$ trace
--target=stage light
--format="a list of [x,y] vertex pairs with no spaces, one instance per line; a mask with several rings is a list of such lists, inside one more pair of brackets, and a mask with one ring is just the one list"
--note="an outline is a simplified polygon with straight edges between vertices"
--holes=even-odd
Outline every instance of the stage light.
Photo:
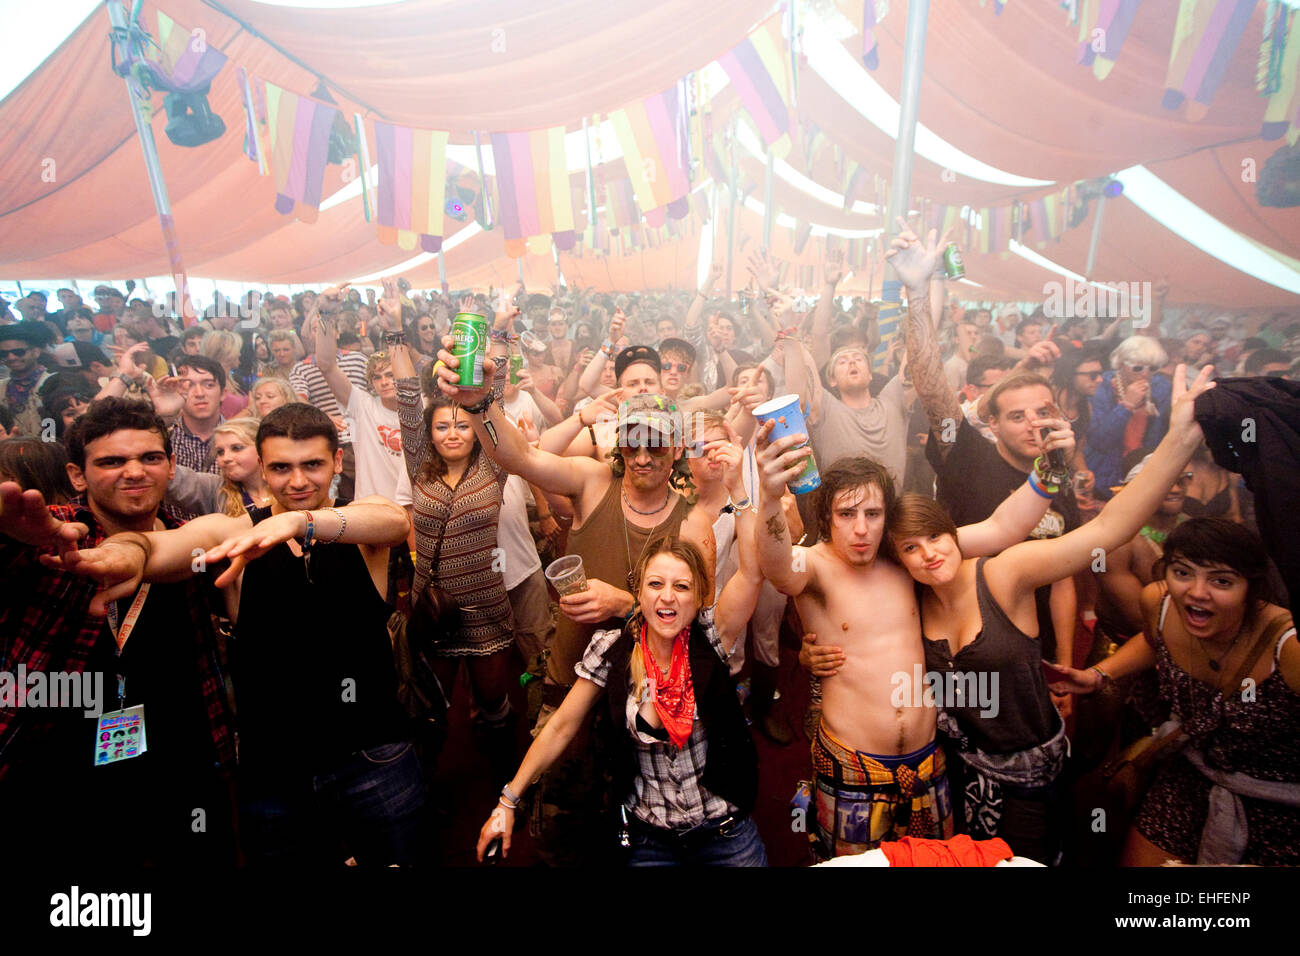
[[200,90],[169,93],[164,97],[164,108],[168,118],[165,130],[167,136],[175,145],[185,147],[197,147],[220,137],[226,130],[223,120],[211,111],[207,96],[209,86],[205,84]]

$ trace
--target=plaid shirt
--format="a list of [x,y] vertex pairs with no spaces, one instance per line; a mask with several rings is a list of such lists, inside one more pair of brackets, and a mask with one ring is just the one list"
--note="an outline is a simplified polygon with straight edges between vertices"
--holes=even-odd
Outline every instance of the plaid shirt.
[[205,440],[199,438],[188,429],[182,420],[176,422],[170,427],[169,432],[176,464],[185,466],[199,472],[218,474],[219,470],[212,458],[214,435]]
[[[24,664],[28,673],[58,671],[81,674],[85,669],[92,650],[107,626],[106,617],[90,615],[89,604],[99,588],[93,579],[39,565],[37,549],[0,534],[0,580],[5,582],[6,597],[0,604],[0,670],[13,674]],[[215,752],[222,771],[228,774],[234,763],[233,725],[218,661],[209,605],[198,579],[172,584],[161,584],[154,587],[184,587],[191,592],[186,603],[191,610],[189,628],[195,643],[200,684]],[[38,709],[0,706],[0,781],[10,767],[4,756],[20,733],[42,733],[50,726],[41,722]],[[90,533],[79,543],[82,548],[95,548],[107,537],[84,500],[68,505],[49,506],[50,513],[59,520],[86,524]],[[165,527],[174,529],[179,524],[171,515],[159,511]]]
[[[660,740],[637,729],[636,715],[648,691],[648,680],[639,688],[633,687],[630,670],[626,676],[629,692],[626,713],[626,729],[635,742],[639,772],[627,807],[641,821],[651,826],[672,830],[686,829],[739,812],[738,808],[706,789],[701,782],[707,758],[708,742],[697,708],[691,733],[686,746],[680,750],[667,741]],[[605,656],[621,635],[618,629],[596,631],[575,671],[578,675],[604,688],[608,685],[610,665]],[[701,615],[710,643],[722,659],[726,659],[712,619],[712,609],[702,609]]]

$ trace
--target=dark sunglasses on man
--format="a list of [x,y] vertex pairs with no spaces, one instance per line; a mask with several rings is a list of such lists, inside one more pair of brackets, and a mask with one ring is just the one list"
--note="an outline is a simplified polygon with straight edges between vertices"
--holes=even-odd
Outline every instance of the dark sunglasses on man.
[[675,367],[678,372],[684,374],[690,370],[691,366],[689,363],[676,363],[665,361],[661,363],[661,370],[665,372],[671,371]]

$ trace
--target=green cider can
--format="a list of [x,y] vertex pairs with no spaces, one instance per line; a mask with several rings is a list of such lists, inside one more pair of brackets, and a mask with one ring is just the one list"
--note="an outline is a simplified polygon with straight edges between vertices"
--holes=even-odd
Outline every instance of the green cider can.
[[523,367],[524,363],[524,358],[522,354],[512,351],[509,356],[509,383],[518,385],[520,380],[519,374]]
[[956,243],[949,243],[943,252],[943,262],[946,278],[954,280],[964,278],[966,273],[962,256]]
[[458,377],[458,385],[466,387],[481,387],[484,383],[483,361],[488,351],[488,324],[485,315],[469,312],[460,312],[455,315],[452,325],[453,346],[452,352]]

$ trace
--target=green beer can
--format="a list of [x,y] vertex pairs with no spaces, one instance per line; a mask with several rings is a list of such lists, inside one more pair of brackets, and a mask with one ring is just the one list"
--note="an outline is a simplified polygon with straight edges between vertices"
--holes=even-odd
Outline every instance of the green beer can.
[[522,354],[512,351],[509,356],[509,382],[516,385],[520,383],[519,374],[523,367],[524,363],[524,358]]
[[453,345],[452,352],[458,377],[458,384],[465,387],[481,387],[484,383],[483,361],[488,352],[488,325],[485,315],[469,312],[460,312],[455,315],[452,326]]
[[956,243],[949,243],[943,252],[943,259],[945,274],[948,279],[960,279],[965,277],[966,273],[962,256]]

